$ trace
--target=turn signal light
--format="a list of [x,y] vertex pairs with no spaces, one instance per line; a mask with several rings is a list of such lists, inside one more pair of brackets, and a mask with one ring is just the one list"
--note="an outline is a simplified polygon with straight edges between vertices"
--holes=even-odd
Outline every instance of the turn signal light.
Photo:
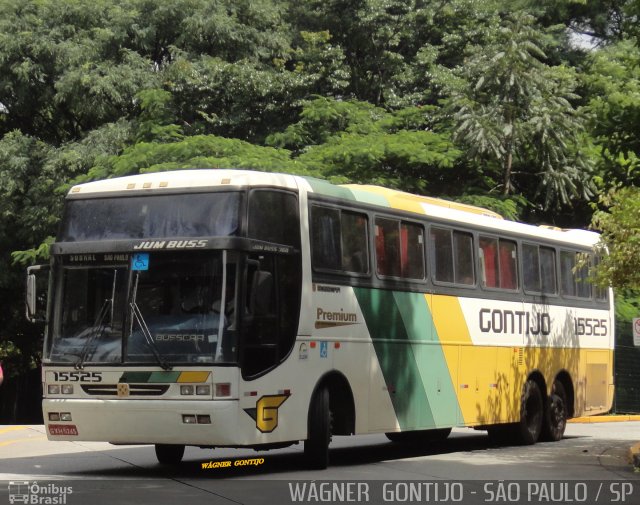
[[231,384],[229,383],[216,383],[215,386],[215,396],[218,397],[227,397],[231,396]]

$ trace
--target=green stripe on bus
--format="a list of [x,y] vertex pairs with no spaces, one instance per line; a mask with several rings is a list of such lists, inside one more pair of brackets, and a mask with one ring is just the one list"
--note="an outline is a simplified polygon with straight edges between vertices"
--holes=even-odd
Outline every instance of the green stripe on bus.
[[124,372],[119,381],[125,383],[146,383],[151,375],[151,372]]
[[423,383],[408,333],[415,330],[415,326],[406,327],[395,297],[392,291],[358,288],[354,288],[355,292],[369,330],[373,344],[385,381],[390,392],[390,397],[401,429],[410,429],[436,427],[434,417]]
[[168,372],[162,371],[164,372],[152,372],[150,377],[148,381],[150,383],[176,383],[181,372]]
[[324,180],[310,177],[303,177],[310,185],[314,193],[347,200],[355,200],[355,198],[352,191],[346,188],[334,185]]
[[388,200],[384,196],[374,193],[366,191],[354,189],[351,190],[356,200],[359,202],[375,205],[383,207],[390,207]]
[[440,343],[430,310],[423,293],[394,292],[394,296],[398,309],[401,314],[409,338],[412,342],[413,353],[415,357],[420,375],[435,422],[435,427],[451,426],[456,424],[458,419],[462,419],[462,415],[456,394],[455,386],[452,380],[444,352]]
[[176,383],[179,377],[181,372],[164,372],[124,372],[120,379],[120,382],[129,383]]

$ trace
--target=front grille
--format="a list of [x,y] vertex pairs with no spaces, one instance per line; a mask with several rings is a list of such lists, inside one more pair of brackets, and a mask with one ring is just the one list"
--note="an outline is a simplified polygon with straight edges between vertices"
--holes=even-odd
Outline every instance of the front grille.
[[[129,384],[129,396],[160,396],[167,392],[169,388],[169,385],[148,384]],[[102,396],[117,396],[117,384],[102,384],[98,385],[83,385],[81,386],[84,392],[89,395]]]

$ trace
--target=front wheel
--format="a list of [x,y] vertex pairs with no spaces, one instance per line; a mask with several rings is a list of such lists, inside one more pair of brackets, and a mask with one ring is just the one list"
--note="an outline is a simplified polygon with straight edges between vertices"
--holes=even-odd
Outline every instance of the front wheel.
[[329,397],[329,391],[323,387],[313,396],[309,412],[308,425],[308,437],[304,444],[304,451],[305,457],[310,468],[315,469],[326,469],[329,463],[329,444],[331,440],[331,417]]
[[537,383],[534,380],[528,379],[524,386],[521,404],[521,417],[520,422],[516,425],[518,434],[519,441],[525,445],[531,445],[536,443],[540,436],[542,429],[544,413],[543,399],[541,391]]
[[155,450],[157,458],[160,464],[167,465],[178,465],[182,460],[184,453],[185,449],[185,445],[155,444]]
[[564,386],[561,382],[555,380],[546,407],[542,435],[543,440],[550,441],[558,441],[562,439],[566,427],[567,419],[567,398]]

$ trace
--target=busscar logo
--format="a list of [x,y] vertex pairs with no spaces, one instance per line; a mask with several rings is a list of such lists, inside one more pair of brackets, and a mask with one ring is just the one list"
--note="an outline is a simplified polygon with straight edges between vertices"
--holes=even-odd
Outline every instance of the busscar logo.
[[250,417],[256,421],[256,426],[259,431],[263,433],[272,433],[278,425],[278,409],[288,398],[290,394],[280,394],[278,395],[267,395],[260,398],[256,403],[256,408],[249,409],[245,409],[245,411]]

